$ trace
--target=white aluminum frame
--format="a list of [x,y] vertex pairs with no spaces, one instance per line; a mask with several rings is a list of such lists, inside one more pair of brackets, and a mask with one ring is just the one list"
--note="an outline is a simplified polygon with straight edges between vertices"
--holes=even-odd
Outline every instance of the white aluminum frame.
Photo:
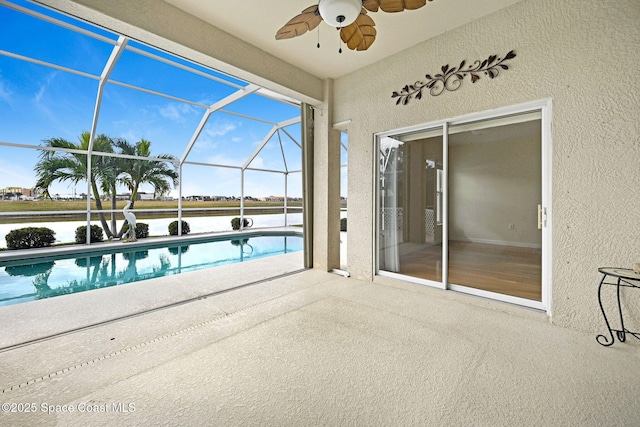
[[[451,290],[545,311],[551,317],[552,310],[552,188],[552,100],[548,98],[456,117],[373,134],[373,143],[376,154],[374,158],[374,175],[373,190],[375,199],[373,217],[373,275],[389,277],[438,288]],[[542,297],[540,302],[448,283],[448,196],[449,192],[448,171],[448,145],[449,126],[457,125],[506,116],[526,113],[540,111],[542,132],[541,138],[542,158],[542,206],[546,213],[543,218],[542,239]],[[382,137],[428,130],[442,128],[443,134],[443,184],[444,198],[443,215],[445,220],[443,226],[442,263],[443,267],[442,282],[421,279],[379,269],[379,214],[380,209],[379,190],[379,142]]]
[[[93,155],[128,158],[150,161],[174,162],[166,159],[150,158],[110,153],[94,152],[93,148],[104,88],[108,83],[206,109],[200,123],[194,132],[179,160],[175,162],[179,178],[178,195],[178,234],[182,236],[182,187],[183,165],[188,164],[239,169],[241,174],[241,197],[240,216],[244,219],[244,174],[246,170],[275,173],[280,173],[284,175],[285,199],[283,208],[286,226],[288,210],[298,208],[288,206],[288,174],[302,172],[288,169],[281,136],[281,131],[302,150],[302,144],[286,130],[286,127],[302,122],[299,116],[277,123],[240,113],[228,111],[223,108],[249,95],[255,94],[285,104],[301,108],[301,102],[262,87],[249,83],[245,86],[221,78],[136,47],[127,45],[130,39],[119,34],[116,41],[91,31],[12,3],[5,0],[0,0],[0,5],[95,39],[113,46],[111,54],[99,76],[6,51],[0,50],[1,55],[99,81],[90,133],[90,142],[88,151],[55,148],[8,142],[0,142],[0,146],[75,153],[87,155],[87,205],[86,214],[88,227],[91,227],[91,214],[113,212],[113,210],[91,211],[91,163]],[[132,52],[237,89],[237,91],[209,106],[193,101],[110,79],[111,73],[125,49]],[[251,155],[242,166],[225,165],[188,161],[189,154],[208,119],[214,111],[269,124],[273,126],[258,148]],[[248,167],[276,133],[283,157],[284,170],[273,170]],[[88,232],[86,244],[90,244],[90,237]],[[218,70],[214,70],[221,75],[226,75]],[[238,82],[242,80],[229,76]],[[161,209],[152,211],[165,211]],[[29,212],[23,214],[35,214]]]

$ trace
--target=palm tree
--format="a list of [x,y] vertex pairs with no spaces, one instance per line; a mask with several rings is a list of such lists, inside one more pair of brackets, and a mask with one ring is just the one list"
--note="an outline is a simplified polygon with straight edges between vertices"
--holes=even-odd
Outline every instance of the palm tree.
[[[161,154],[155,158],[170,161],[147,161],[107,156],[96,156],[92,157],[91,187],[102,226],[108,238],[121,237],[126,223],[118,232],[113,214],[110,228],[103,211],[101,194],[111,196],[111,210],[116,210],[116,192],[118,183],[125,185],[131,193],[131,209],[136,199],[140,185],[149,184],[153,187],[156,195],[165,194],[171,189],[170,185],[178,185],[178,174],[174,169],[175,157],[167,154]],[[34,169],[38,177],[34,190],[41,193],[43,197],[50,198],[49,187],[55,182],[69,181],[75,185],[79,182],[87,179],[87,154],[58,151],[43,151]],[[115,140],[102,134],[95,138],[93,148],[95,152],[114,153],[114,148],[118,148],[121,154],[143,157],[151,157],[150,141],[143,139],[133,145],[123,139]],[[90,143],[90,134],[83,131],[77,144],[56,137],[43,142],[49,147],[87,151]]]
[[[122,171],[121,159],[113,157],[101,157],[101,178],[100,185],[103,195],[108,196],[111,201],[111,229],[115,236],[117,228],[115,209],[116,210],[118,176]],[[113,140],[111,140],[111,147],[113,147]]]
[[[141,184],[150,184],[154,189],[155,196],[166,194],[170,189],[172,183],[174,187],[178,185],[178,174],[174,169],[174,163],[177,159],[173,156],[168,154],[161,154],[153,157],[167,161],[141,161],[133,159],[120,159],[121,174],[118,180],[122,183],[130,190],[131,194],[132,208],[135,201]],[[116,139],[114,142],[114,147],[120,150],[120,154],[131,155],[141,157],[151,157],[150,141],[142,139],[134,145],[123,139]]]
[[[168,154],[161,154],[153,157],[168,161],[143,161],[135,159],[119,158],[119,173],[118,181],[127,187],[131,194],[131,203],[130,207],[132,210],[141,184],[149,184],[153,187],[155,196],[166,194],[170,189],[172,185],[177,187],[179,180],[179,176],[175,169],[174,163],[177,159],[173,156]],[[142,157],[151,157],[150,141],[142,139],[133,145],[124,139],[117,139],[112,142],[115,148],[119,149],[120,154],[130,155]],[[124,229],[124,225],[118,234],[121,235]]]
[[[62,151],[42,151],[39,161],[34,168],[38,178],[34,190],[41,193],[45,198],[51,198],[49,187],[56,181],[63,182],[68,181],[75,185],[87,179],[87,155]],[[108,157],[96,156],[92,158],[91,178],[90,183],[102,226],[108,238],[112,238],[114,233],[108,226],[104,213],[100,212],[102,208],[99,186],[103,187],[111,185],[115,186],[115,182],[112,159]],[[82,132],[78,143],[70,142],[62,138],[54,138],[44,141],[45,146],[58,148],[78,150],[87,152],[90,144],[90,132]],[[93,148],[97,152],[113,153],[113,140],[102,133],[95,138]]]

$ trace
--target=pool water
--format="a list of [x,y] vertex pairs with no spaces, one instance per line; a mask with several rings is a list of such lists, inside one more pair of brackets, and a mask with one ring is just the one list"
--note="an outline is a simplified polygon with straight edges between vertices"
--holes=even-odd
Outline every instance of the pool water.
[[10,261],[0,262],[0,306],[12,305],[24,302],[130,283],[143,280],[203,269],[302,250],[302,238],[298,236],[262,236],[244,237],[240,239],[201,242],[160,247],[137,247],[133,250],[101,254],[92,253],[80,257],[76,254],[22,261]]

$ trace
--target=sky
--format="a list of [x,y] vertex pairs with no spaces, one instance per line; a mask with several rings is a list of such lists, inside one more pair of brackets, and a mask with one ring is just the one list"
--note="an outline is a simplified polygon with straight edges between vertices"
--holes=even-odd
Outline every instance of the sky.
[[[81,133],[91,129],[99,82],[89,77],[21,60],[0,52],[0,142],[37,147],[49,138],[61,138],[77,143]],[[108,82],[104,88],[96,133],[127,140],[133,144],[142,138],[151,141],[151,155],[170,154],[180,159],[207,109],[201,106],[170,99]],[[113,48],[112,44],[52,24],[0,5],[0,50],[73,69],[95,76],[101,75]],[[206,106],[213,104],[248,84],[164,53],[131,40],[127,47],[144,50],[228,81],[232,86],[162,63],[128,49],[123,53],[110,76],[111,80],[158,92]],[[201,163],[242,166],[264,140],[273,125],[217,111],[211,115],[186,160]],[[240,170],[187,164],[183,166],[183,195],[240,196]],[[37,180],[33,168],[39,158],[40,150],[0,145],[0,188],[13,187],[32,188]],[[288,135],[281,133],[272,137],[249,166],[254,168],[296,171],[301,170],[301,150]],[[299,108],[253,94],[229,106],[225,110],[277,123],[299,116]],[[284,174],[247,171],[245,177],[245,195],[256,197],[284,194]],[[117,35],[21,0],[14,0],[13,3],[89,30],[115,42]],[[64,195],[87,193],[86,181],[78,184],[58,183],[51,186],[50,193]],[[288,196],[301,197],[301,173],[290,173]],[[300,143],[301,125],[295,124],[285,129]],[[150,186],[140,190],[152,192]],[[176,188],[170,195],[178,196]]]

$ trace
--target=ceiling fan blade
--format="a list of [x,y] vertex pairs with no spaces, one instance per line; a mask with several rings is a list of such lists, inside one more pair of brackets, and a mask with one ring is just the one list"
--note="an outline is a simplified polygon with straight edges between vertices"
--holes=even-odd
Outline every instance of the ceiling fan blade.
[[319,13],[317,4],[302,11],[302,13],[296,16],[286,23],[283,27],[279,29],[275,37],[278,40],[296,37],[314,29],[322,22],[322,18]]
[[366,10],[363,8],[357,19],[350,25],[341,29],[340,34],[342,41],[346,44],[349,49],[361,51],[366,50],[374,43],[377,32],[375,28],[375,22],[367,14]]
[[391,13],[400,12],[406,10],[413,10],[418,9],[426,5],[426,0],[377,0],[380,8],[385,12]]
[[377,12],[379,9],[380,4],[379,0],[363,0],[363,7],[367,9],[368,11],[373,12]]

